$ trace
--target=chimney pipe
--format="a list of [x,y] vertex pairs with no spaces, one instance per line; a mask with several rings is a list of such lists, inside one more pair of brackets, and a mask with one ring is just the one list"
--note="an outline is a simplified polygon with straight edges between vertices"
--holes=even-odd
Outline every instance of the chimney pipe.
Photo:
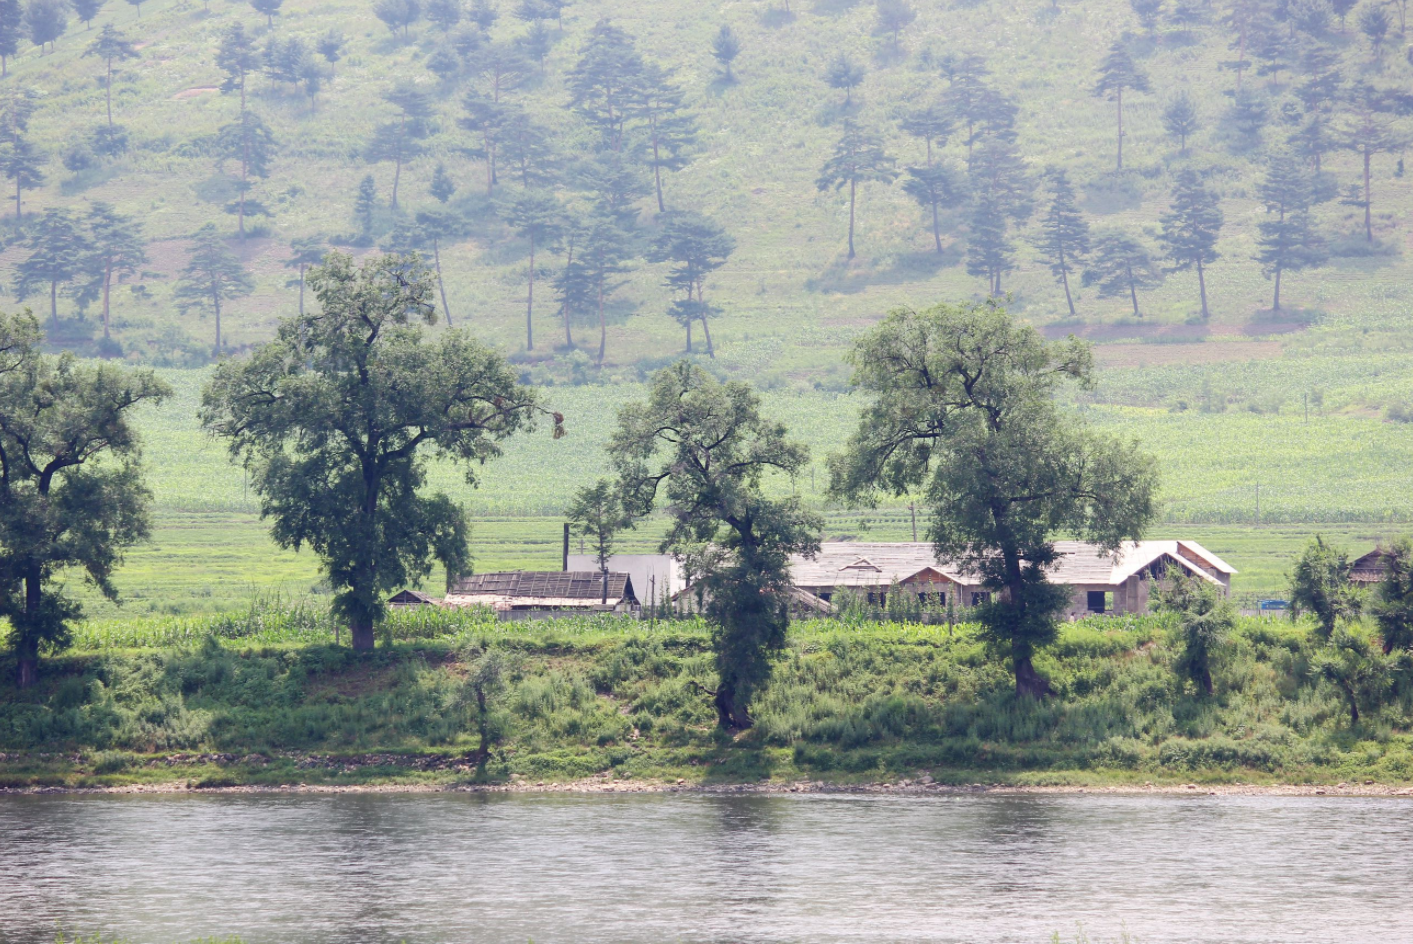
[[563,526],[562,561],[562,571],[568,572],[568,563],[570,543],[570,537],[571,527],[570,523],[565,522]]

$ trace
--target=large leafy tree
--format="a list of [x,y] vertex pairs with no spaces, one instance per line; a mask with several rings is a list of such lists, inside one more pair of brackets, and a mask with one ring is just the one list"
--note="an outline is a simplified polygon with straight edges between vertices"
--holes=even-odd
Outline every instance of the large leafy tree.
[[57,40],[67,29],[67,17],[68,3],[64,0],[29,0],[25,10],[25,25],[28,37],[42,51],[47,45],[52,53]]
[[1042,232],[1039,246],[1054,276],[1063,287],[1070,316],[1076,313],[1069,282],[1070,275],[1089,252],[1090,248],[1088,223],[1079,209],[1073,188],[1063,170],[1056,170],[1050,175],[1049,184],[1051,199],[1041,222]]
[[1002,305],[988,302],[960,306],[940,304],[924,311],[896,309],[858,343],[851,354],[855,384],[871,399],[843,454],[831,458],[831,494],[847,500],[868,501],[881,492],[903,495],[922,489],[932,513],[929,534],[939,556],[979,576],[993,598],[977,614],[992,649],[1011,661],[1017,695],[1042,696],[1050,687],[1032,664],[1036,651],[1055,639],[1057,617],[1066,604],[1067,590],[1046,581],[1045,570],[1057,560],[1055,540],[1074,535],[1109,551],[1141,535],[1155,515],[1156,474],[1153,460],[1134,445],[1098,433],[1055,401],[1063,386],[1088,387],[1094,382],[1092,352],[1082,341],[1047,342],[1036,329],[1018,323]]
[[1316,536],[1299,555],[1290,577],[1290,616],[1295,619],[1307,613],[1315,618],[1318,633],[1324,642],[1330,640],[1340,620],[1356,617],[1362,610],[1363,600],[1349,580],[1352,565],[1346,552],[1325,542],[1320,534]]
[[423,147],[421,142],[431,134],[431,121],[434,105],[431,94],[410,82],[400,82],[384,93],[383,99],[397,110],[395,120],[379,124],[367,148],[366,157],[371,162],[392,161],[395,166],[390,205],[394,211],[398,206],[398,191],[402,167],[422,153]]
[[1257,196],[1265,206],[1266,215],[1258,224],[1258,250],[1255,256],[1263,271],[1274,283],[1272,310],[1279,311],[1282,273],[1321,265],[1327,257],[1325,244],[1313,225],[1310,212],[1316,200],[1315,181],[1304,161],[1288,154],[1275,154],[1269,159],[1265,176],[1257,188]]
[[16,297],[22,301],[39,290],[47,290],[50,302],[50,325],[58,325],[57,298],[61,286],[70,285],[80,277],[89,243],[81,226],[70,210],[51,206],[30,228],[26,241],[29,253],[16,265],[14,287]]
[[647,256],[649,261],[671,263],[671,268],[665,280],[668,287],[683,293],[687,306],[683,308],[687,353],[692,353],[692,322],[700,318],[710,354],[715,355],[707,323],[709,315],[704,296],[704,285],[707,278],[727,261],[736,248],[736,240],[711,218],[693,211],[674,211],[664,217],[663,226],[651,245]]
[[717,549],[712,566],[698,581],[713,628],[713,647],[718,681],[713,697],[720,727],[730,730],[751,727],[750,702],[769,680],[772,656],[783,648],[788,625],[789,555],[816,553],[823,521],[793,498],[768,498],[765,477],[772,471],[794,476],[808,464],[807,448],[788,439],[783,425],[762,417],[758,396],[743,382],[718,382],[699,367],[684,361],[658,372],[651,380],[648,399],[622,407],[610,447],[617,487],[630,514],[640,519],[662,504],[671,524],[663,543],[664,551],[681,554],[707,543]]
[[1100,66],[1100,76],[1094,88],[1094,94],[1115,102],[1117,122],[1117,169],[1123,170],[1123,139],[1125,135],[1123,124],[1123,98],[1125,91],[1145,92],[1149,90],[1149,81],[1146,74],[1136,65],[1123,40],[1114,42]]
[[113,126],[112,109],[112,85],[115,62],[136,58],[138,54],[134,46],[110,23],[104,25],[99,35],[85,50],[84,55],[97,57],[105,63],[104,87],[107,124],[110,130]]
[[180,279],[174,293],[178,306],[184,313],[193,310],[213,313],[215,322],[215,341],[213,352],[218,355],[223,351],[222,302],[249,295],[253,291],[254,284],[241,262],[226,246],[213,224],[208,223],[201,227],[194,236],[188,262],[181,272]]
[[111,289],[114,276],[133,275],[147,259],[141,223],[133,218],[118,212],[107,202],[95,201],[90,207],[85,219],[89,235],[89,245],[83,261],[88,283],[85,291],[87,295],[99,294],[102,300],[102,321],[105,340],[111,336]]
[[1395,542],[1386,549],[1384,560],[1384,575],[1376,587],[1370,609],[1379,629],[1385,655],[1413,648],[1413,541],[1405,537]]
[[822,167],[817,183],[818,190],[822,192],[831,189],[840,190],[848,186],[849,196],[848,259],[855,258],[854,236],[856,213],[857,191],[860,184],[869,182],[892,183],[896,178],[895,160],[885,153],[880,137],[861,129],[851,121],[846,121],[844,130],[831,156]]
[[515,373],[501,356],[462,334],[449,332],[432,343],[424,329],[436,321],[431,273],[413,258],[384,255],[357,268],[350,257],[334,252],[308,276],[320,310],[281,322],[275,340],[257,350],[250,359],[223,363],[203,395],[202,419],[207,428],[229,440],[232,457],[247,464],[277,544],[297,549],[307,545],[319,556],[335,592],[334,607],[350,626],[354,649],[371,650],[387,593],[425,578],[436,559],[452,574],[464,572],[469,560],[465,514],[447,495],[425,493],[426,463],[433,453],[464,465],[468,482],[475,483],[474,466],[500,455],[502,441],[531,427],[540,408],[534,391],[516,383]]
[[1205,282],[1205,268],[1220,257],[1215,245],[1224,221],[1217,193],[1205,186],[1195,170],[1185,169],[1178,174],[1173,190],[1170,210],[1160,216],[1161,232],[1159,237],[1174,271],[1196,270],[1198,277],[1203,319],[1210,318]]
[[67,354],[57,357],[41,354],[39,325],[29,315],[0,315],[0,614],[9,619],[9,643],[17,658],[19,688],[35,684],[41,652],[62,650],[68,643],[71,625],[83,612],[56,581],[64,574],[78,572],[110,600],[118,596],[111,579],[126,549],[148,537],[150,494],[142,483],[138,437],[130,419],[138,406],[163,400],[171,391],[149,371],[126,372],[112,366],[84,364]]
[[1130,299],[1135,317],[1141,317],[1137,291],[1158,286],[1163,282],[1165,274],[1146,245],[1127,233],[1111,231],[1098,233],[1094,238],[1089,266],[1083,271],[1082,284],[1086,286],[1097,284],[1099,297],[1104,298],[1127,295]]
[[1157,601],[1160,607],[1176,615],[1175,638],[1177,657],[1175,667],[1180,674],[1197,685],[1202,693],[1210,696],[1215,691],[1211,672],[1213,658],[1227,640],[1235,623],[1236,612],[1222,589],[1207,581],[1175,572],[1166,587],[1160,590]]

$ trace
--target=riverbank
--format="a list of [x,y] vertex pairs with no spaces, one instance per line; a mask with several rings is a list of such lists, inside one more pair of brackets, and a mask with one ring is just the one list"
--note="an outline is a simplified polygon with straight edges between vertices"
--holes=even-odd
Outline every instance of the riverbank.
[[[1278,789],[1277,784],[1413,787],[1413,688],[1396,659],[1351,725],[1343,694],[1315,669],[1319,645],[1302,625],[1245,619],[1215,659],[1215,696],[1200,693],[1177,672],[1167,624],[1160,617],[1096,619],[1070,625],[1037,663],[1056,693],[1042,702],[1016,701],[1007,672],[970,627],[827,620],[796,624],[769,687],[754,703],[755,728],[732,736],[714,728],[709,628],[697,622],[590,619],[519,625],[449,616],[399,617],[374,653],[359,656],[323,637],[321,624],[263,613],[255,628],[230,620],[202,638],[152,637],[158,645],[138,646],[141,632],[46,662],[40,686],[24,692],[0,686],[0,789],[456,789],[614,791],[675,789],[842,790],[970,789],[976,783],[1007,790],[1181,790]],[[500,666],[481,713],[473,682],[488,658]]]

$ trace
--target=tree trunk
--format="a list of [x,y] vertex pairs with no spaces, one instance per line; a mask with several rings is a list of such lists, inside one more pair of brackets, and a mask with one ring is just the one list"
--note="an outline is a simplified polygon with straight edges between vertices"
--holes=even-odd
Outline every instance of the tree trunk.
[[1018,698],[1025,697],[1038,700],[1051,694],[1051,688],[1047,680],[1037,672],[1030,657],[1013,657],[1016,694]]
[[448,328],[453,327],[453,322],[450,314],[442,276],[442,270],[440,265],[439,250],[439,240],[435,237],[433,238],[434,258],[435,268],[437,276],[439,292]]
[[719,682],[713,701],[718,717],[718,726],[725,730],[744,730],[753,726],[753,722],[743,706],[737,704],[734,684],[722,678]]
[[1205,320],[1209,318],[1209,311],[1208,307],[1207,294],[1205,290],[1205,279],[1203,267],[1200,259],[1197,263],[1197,271],[1199,279],[1199,283],[1202,311],[1202,315]]
[[855,258],[854,239],[855,215],[856,191],[856,180],[850,180],[850,207],[848,237],[848,260]]
[[222,349],[221,315],[219,291],[213,292],[213,304],[215,315],[215,352],[218,357]]
[[299,271],[299,298],[298,311],[300,316],[303,317],[305,312],[304,307],[305,274],[307,268],[305,264],[301,263]]
[[479,762],[483,765],[488,755],[489,747],[489,726],[484,685],[477,683],[474,687],[477,709],[477,716],[479,739],[477,753]]
[[111,104],[112,61],[111,57],[107,61],[107,73],[105,93],[107,120],[107,124],[110,131],[113,127]]
[[247,188],[248,184],[248,138],[243,131],[242,139],[241,184],[238,206],[238,234],[243,242],[245,236],[244,222]]
[[532,322],[533,294],[535,274],[535,240],[532,232],[529,238],[530,247],[529,260],[529,270],[526,323],[527,337],[527,351],[533,351],[533,331]]
[[1124,135],[1123,124],[1122,88],[1117,90],[1116,98],[1117,106],[1117,118],[1118,124],[1117,169],[1122,171],[1123,149],[1123,139]]
[[703,313],[702,319],[703,331],[707,346],[707,354],[714,359],[714,348],[711,337],[707,317]]
[[1371,206],[1371,189],[1370,185],[1371,173],[1371,162],[1372,150],[1365,149],[1363,155],[1363,172],[1365,213],[1364,214],[1366,230],[1366,241],[1372,243]]
[[112,269],[112,263],[109,259],[105,267],[103,286],[103,316],[104,338],[108,339],[110,335],[110,296]]
[[390,208],[395,212],[398,207],[398,191],[400,179],[401,159],[400,155],[395,161],[395,173],[391,196],[391,204]]
[[1245,25],[1243,25],[1240,32],[1239,41],[1239,52],[1236,71],[1237,76],[1235,92],[1239,94],[1242,88],[1242,79],[1245,67],[1244,56],[1247,38],[1247,31]]
[[604,314],[604,303],[603,282],[601,278],[598,285],[597,299],[598,314],[601,332],[600,343],[597,356],[597,364],[602,367],[606,351],[606,322]]
[[943,253],[943,249],[940,240],[940,235],[939,216],[937,203],[934,199],[932,203],[932,217],[935,247],[936,251],[939,255]]
[[351,621],[350,629],[352,648],[356,651],[373,651],[375,643],[374,627],[372,620],[365,615]]
[[1280,292],[1282,271],[1281,266],[1277,264],[1274,275],[1274,291],[1272,312],[1278,312],[1281,310],[1280,303]]
[[15,645],[18,671],[17,688],[24,689],[32,687],[37,681],[39,639],[36,625],[41,605],[42,576],[38,564],[31,564],[26,570],[24,579],[25,593],[25,610],[27,627],[19,636]]
[[1213,681],[1209,666],[1203,665],[1199,672],[1197,682],[1199,686],[1206,695],[1210,696],[1214,694],[1214,688]]
[[662,193],[660,157],[659,152],[659,142],[655,122],[654,124],[652,139],[652,144],[654,163],[654,171],[656,198],[660,213],[665,213],[665,206]]
[[[692,319],[689,315],[686,324],[686,353],[691,354],[693,351]],[[689,298],[690,301],[690,293]]]
[[1136,294],[1136,287],[1132,272],[1131,265],[1126,265],[1126,271],[1129,285],[1132,304],[1135,317],[1141,317]]
[[1064,262],[1063,251],[1060,256],[1062,282],[1068,307],[1069,313],[1073,318],[1076,315],[1076,311],[1068,282],[1068,277],[1067,268]]

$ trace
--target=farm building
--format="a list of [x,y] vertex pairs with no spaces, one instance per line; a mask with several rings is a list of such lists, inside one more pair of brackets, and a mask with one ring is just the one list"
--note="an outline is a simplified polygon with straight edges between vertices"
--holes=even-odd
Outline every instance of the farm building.
[[[623,554],[611,556],[609,563],[610,572],[628,574],[637,594],[643,604],[650,605],[671,599],[684,585],[681,565],[669,555],[659,554]],[[591,554],[566,554],[566,571],[598,571],[599,565],[596,557]]]
[[393,596],[387,602],[389,607],[395,609],[413,609],[426,606],[438,607],[442,606],[442,601],[430,595],[420,591],[404,589]]
[[496,610],[505,620],[590,612],[635,613],[640,606],[630,575],[623,573],[608,573],[606,593],[604,574],[592,571],[534,572],[517,571],[474,575],[460,578],[452,582],[444,602],[446,606],[486,606]]
[[1371,585],[1380,582],[1386,574],[1390,552],[1382,547],[1377,547],[1353,562],[1349,576],[1350,583],[1361,585]]

